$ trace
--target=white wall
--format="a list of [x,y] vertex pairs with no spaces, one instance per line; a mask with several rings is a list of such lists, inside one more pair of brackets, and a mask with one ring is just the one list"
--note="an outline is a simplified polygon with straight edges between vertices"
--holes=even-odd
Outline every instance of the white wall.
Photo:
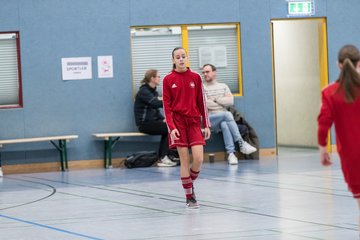
[[317,140],[316,135],[317,125],[316,118],[319,110],[320,102],[320,78],[319,55],[319,37],[318,20],[287,20],[282,21],[274,21],[274,49],[276,105],[277,123],[277,131],[278,145],[317,147]]

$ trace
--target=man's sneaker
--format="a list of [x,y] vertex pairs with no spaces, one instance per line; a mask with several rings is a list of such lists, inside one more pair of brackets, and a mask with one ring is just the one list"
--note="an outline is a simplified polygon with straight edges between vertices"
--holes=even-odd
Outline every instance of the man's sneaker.
[[176,156],[171,156],[173,155],[169,156],[168,156],[172,161],[176,162],[180,161],[180,158]]
[[0,167],[0,177],[3,177],[3,174],[2,167]]
[[180,165],[180,159],[178,155],[173,154],[169,154],[167,155],[169,159],[173,162],[174,162],[178,165]]
[[168,154],[166,155],[173,161],[178,161],[180,160],[178,152],[175,150],[169,150]]
[[228,163],[231,165],[236,165],[238,164],[238,160],[234,153],[230,153],[228,156]]
[[161,159],[161,160],[157,165],[157,166],[162,167],[172,167],[177,165],[178,164],[172,161],[171,160],[168,156],[166,156]]
[[192,196],[192,198],[186,200],[186,206],[191,209],[195,209],[199,208],[199,204],[197,203],[196,198],[195,200]]
[[245,141],[244,140],[240,146],[240,152],[244,154],[250,154],[256,152],[257,150],[256,148],[252,146],[248,143]]

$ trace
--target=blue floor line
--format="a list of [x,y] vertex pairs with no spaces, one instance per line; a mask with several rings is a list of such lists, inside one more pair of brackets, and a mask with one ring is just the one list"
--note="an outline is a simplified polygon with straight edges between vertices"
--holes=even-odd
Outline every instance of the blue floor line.
[[24,220],[17,218],[12,217],[1,214],[0,213],[0,217],[2,217],[8,219],[33,225],[54,230],[65,233],[81,237],[94,240],[104,240],[104,239],[93,237],[77,233],[65,230],[59,228],[53,227],[38,223],[25,220]]

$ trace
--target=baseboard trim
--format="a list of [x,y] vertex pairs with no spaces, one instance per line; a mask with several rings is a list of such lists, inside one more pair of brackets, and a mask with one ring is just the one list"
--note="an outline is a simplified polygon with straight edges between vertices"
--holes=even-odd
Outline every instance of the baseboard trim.
[[260,149],[260,157],[267,157],[276,156],[276,148],[269,148],[265,149]]
[[[22,164],[8,165],[2,166],[2,171],[3,169],[4,174],[17,174],[24,173],[47,172],[51,172],[60,171],[61,167],[59,162],[48,162],[46,163],[38,163]],[[83,160],[69,161],[69,171],[75,170],[90,169],[98,169],[104,167],[104,161],[101,159],[97,159],[93,160]],[[276,151],[275,148],[271,148],[267,149],[260,149],[260,157],[271,156],[275,156]],[[113,168],[124,168],[124,162],[125,158],[112,158],[112,164]],[[228,155],[224,152],[214,152],[215,157],[214,160],[217,161],[224,161]],[[209,153],[204,153],[204,162],[209,162]]]

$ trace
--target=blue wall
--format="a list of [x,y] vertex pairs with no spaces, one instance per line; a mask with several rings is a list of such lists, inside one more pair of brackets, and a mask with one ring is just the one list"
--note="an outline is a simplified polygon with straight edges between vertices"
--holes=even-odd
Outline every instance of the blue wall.
[[[132,131],[136,130],[133,115],[130,31],[130,26],[149,25],[241,22],[242,61],[244,97],[236,97],[236,106],[257,131],[261,142],[261,148],[275,148],[275,143],[270,28],[270,19],[287,18],[287,2],[283,0],[185,0],[180,2],[173,0],[90,0],[61,0],[0,0],[0,31],[20,31],[21,60],[24,108],[15,109],[0,109],[0,139],[30,137],[52,135],[79,134],[79,139],[69,144],[69,156],[71,160],[101,159],[103,155],[103,143],[95,140],[92,134],[99,132]],[[314,17],[326,17],[328,25],[329,77],[332,82],[337,77],[336,56],[338,49],[346,43],[356,43],[360,36],[360,26],[355,22],[360,9],[360,0],[315,0],[316,13]],[[22,144],[5,147],[2,161],[7,164],[41,161],[58,161],[58,156],[45,144]],[[61,74],[61,57],[86,57],[92,57],[93,71],[93,80],[63,81]],[[114,78],[106,79],[97,79],[97,56],[112,55],[114,60]],[[130,142],[115,149],[115,156],[123,156],[137,148],[138,142]],[[158,138],[154,137],[154,144],[147,145],[147,148],[155,148]],[[210,144],[209,148],[217,148],[216,144]],[[38,151],[39,147],[50,150]]]

